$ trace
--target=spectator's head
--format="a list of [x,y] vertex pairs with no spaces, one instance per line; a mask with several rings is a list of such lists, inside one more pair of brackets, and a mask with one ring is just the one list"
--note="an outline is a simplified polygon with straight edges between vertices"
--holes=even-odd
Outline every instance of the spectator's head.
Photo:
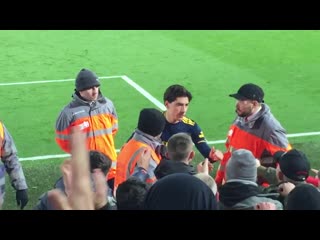
[[290,192],[288,196],[286,209],[289,210],[320,210],[320,194],[319,189],[310,184],[304,183],[298,185]]
[[90,164],[90,170],[92,173],[94,169],[101,169],[102,172],[106,175],[107,175],[111,167],[112,162],[111,159],[101,152],[99,151],[93,151],[93,150],[89,152]]
[[305,181],[309,175],[310,168],[310,164],[308,159],[304,153],[296,149],[292,149],[287,152],[279,151],[274,154],[274,156],[275,160],[279,163],[277,172],[279,180],[288,181],[292,182],[293,183],[300,183]]
[[226,166],[226,179],[227,181],[232,180],[243,180],[252,182],[256,182],[257,178],[257,174],[256,159],[253,155],[251,151],[244,149],[238,149],[233,152]]
[[84,99],[88,101],[93,101],[97,100],[99,94],[99,90],[100,84],[98,77],[95,73],[88,69],[82,69],[78,74],[76,77],[75,83],[76,91],[79,92],[80,96]]
[[176,85],[172,85],[167,88],[164,94],[164,95],[163,99],[165,103],[167,101],[170,103],[174,102],[177,98],[182,97],[187,97],[189,102],[191,102],[192,98],[192,95],[185,87],[181,85],[175,84]]
[[147,193],[145,201],[145,209],[150,210],[217,210],[217,202],[215,197],[211,189],[203,182],[199,179],[191,175],[187,174],[179,173],[175,173],[164,177],[157,181],[152,185],[150,189]]
[[192,100],[192,96],[190,92],[184,87],[176,84],[177,85],[172,85],[167,88],[164,94],[163,100],[167,110],[166,113],[166,117],[167,121],[171,123],[175,123],[182,120],[186,113],[188,109],[189,104]]
[[140,111],[140,113],[138,121],[138,129],[143,132],[154,137],[156,137],[161,134],[165,126],[165,118],[163,114],[163,113],[156,109],[152,108],[145,108]]
[[186,133],[178,133],[173,135],[169,138],[167,146],[168,154],[168,158],[175,161],[187,161],[188,163],[194,158],[195,154],[193,150],[193,143],[191,137]]
[[249,83],[241,86],[237,92],[237,93],[232,94],[228,95],[237,99],[236,109],[236,113],[241,117],[246,117],[252,115],[260,106],[260,104],[264,102],[264,93],[261,87],[251,83]]
[[203,173],[198,173],[194,175],[196,177],[203,181],[212,191],[214,194],[215,196],[217,193],[217,185],[215,181],[210,175]]
[[139,179],[135,177],[129,177],[128,179],[120,184],[119,185],[116,191],[116,201],[117,209],[120,210],[142,210],[144,205],[144,199],[148,190],[148,186],[147,183],[143,182]]

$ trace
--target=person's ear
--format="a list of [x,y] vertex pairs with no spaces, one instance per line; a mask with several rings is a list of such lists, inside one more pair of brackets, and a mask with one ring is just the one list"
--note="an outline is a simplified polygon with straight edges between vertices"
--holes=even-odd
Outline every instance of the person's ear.
[[195,157],[195,152],[192,150],[189,155],[188,160],[192,161],[191,160]]
[[165,155],[166,159],[171,159],[169,157],[169,153],[167,152],[165,152]]
[[167,109],[169,105],[169,101],[166,100],[164,103],[164,104]]
[[260,103],[258,102],[259,101],[253,100],[253,102],[252,102],[254,106],[254,107],[259,106]]

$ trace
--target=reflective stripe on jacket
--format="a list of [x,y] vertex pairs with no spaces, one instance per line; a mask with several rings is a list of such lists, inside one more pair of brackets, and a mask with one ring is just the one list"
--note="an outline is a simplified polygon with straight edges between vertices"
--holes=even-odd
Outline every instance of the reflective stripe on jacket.
[[266,159],[272,159],[273,154],[277,151],[287,151],[292,148],[287,139],[285,130],[272,114],[269,108],[266,104],[262,104],[262,108],[253,119],[247,122],[241,117],[237,117],[231,126],[228,133],[226,144],[225,143],[227,151],[224,153],[224,157],[216,174],[216,182],[221,185],[225,177],[225,167],[233,151],[239,149],[246,149],[251,151],[256,158],[260,160],[262,165],[264,165],[263,160]]
[[[127,142],[121,150],[118,156],[117,163],[117,170],[115,180],[115,189],[124,181],[130,176],[134,173],[136,166],[138,160],[144,148],[150,148],[151,150],[151,156],[156,165],[158,165],[161,159],[161,157],[157,155],[153,149],[147,144],[136,140],[136,139],[132,138]],[[150,169],[147,170],[149,175],[149,177],[146,181],[147,183],[151,183],[155,182],[156,179],[153,173],[154,168],[150,173]]]
[[116,161],[117,157],[114,140],[114,136],[118,130],[118,119],[116,111],[112,101],[104,97],[100,93],[97,101],[91,102],[87,102],[81,99],[77,94],[73,94],[73,101],[62,110],[56,122],[56,141],[62,150],[70,154],[70,136],[71,128],[78,125],[83,131],[87,133],[87,146],[88,150],[96,150],[101,152],[108,156],[112,161],[112,166],[108,175],[108,179],[115,177]]

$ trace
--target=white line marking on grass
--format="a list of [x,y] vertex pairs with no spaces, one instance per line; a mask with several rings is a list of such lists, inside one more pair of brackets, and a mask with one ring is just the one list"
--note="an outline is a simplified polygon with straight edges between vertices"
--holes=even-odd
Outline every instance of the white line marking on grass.
[[[320,132],[308,132],[306,133],[302,133],[288,134],[286,135],[288,138],[301,137],[307,136],[320,135]],[[218,140],[216,141],[208,141],[208,144],[215,144],[224,143],[227,141],[225,140]]]
[[[19,158],[20,161],[37,160],[52,159],[57,159],[66,158],[72,156],[69,154],[56,154],[58,155],[53,155],[37,156],[33,157]],[[116,152],[119,152],[119,149],[116,149]]]
[[207,141],[208,144],[217,144],[224,143],[227,141],[225,140],[218,140],[216,141]]
[[19,158],[20,161],[35,160],[51,159],[57,159],[70,157],[70,154],[60,154],[56,155],[52,155],[40,156],[31,157],[23,158]]
[[[56,159],[63,158],[70,156],[69,154],[62,154],[58,155],[50,155],[31,157],[24,158],[20,158],[19,157],[20,161],[34,160],[42,160],[56,158]],[[287,134],[287,137],[290,138],[300,137],[316,135],[320,135],[320,132],[306,132],[308,133],[303,133]],[[208,141],[209,146],[210,145],[212,144],[225,143],[226,140],[218,140],[216,141]],[[119,149],[117,149],[116,152],[119,152]]]
[[305,133],[302,133],[288,134],[287,135],[288,138],[298,137],[309,136],[316,135],[320,135],[320,132],[309,132]]
[[150,101],[163,111],[166,110],[165,106],[159,101],[148,92],[136,83],[133,80],[126,76],[122,76],[122,79],[127,82],[127,83],[133,87],[144,96]]
[[[67,82],[71,81],[75,81],[75,79],[62,79],[60,80],[45,80],[37,81],[21,82],[5,83],[0,83],[0,86],[5,86],[20,85],[35,84],[50,83]],[[99,77],[99,79],[108,79],[117,78],[121,78],[124,76],[102,76],[104,77]]]

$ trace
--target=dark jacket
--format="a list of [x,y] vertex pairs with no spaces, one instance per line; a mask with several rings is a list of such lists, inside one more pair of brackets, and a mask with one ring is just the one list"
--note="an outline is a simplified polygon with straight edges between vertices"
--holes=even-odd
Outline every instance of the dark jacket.
[[228,181],[220,188],[219,195],[219,209],[224,210],[249,209],[253,210],[255,205],[262,202],[270,202],[276,205],[277,210],[283,210],[283,205],[279,201],[271,199],[265,194],[261,194],[257,184],[253,183],[248,183],[248,181],[237,180],[235,181]]
[[175,173],[186,173],[191,175],[195,175],[197,173],[192,165],[189,165],[182,162],[171,160],[166,159],[162,159],[156,168],[154,172],[157,179],[160,179],[164,177],[165,176]]
[[146,210],[217,210],[217,201],[215,196],[212,191],[204,182],[197,178],[188,174],[180,173],[175,174],[171,174],[155,182],[151,187],[147,193],[144,206]]

